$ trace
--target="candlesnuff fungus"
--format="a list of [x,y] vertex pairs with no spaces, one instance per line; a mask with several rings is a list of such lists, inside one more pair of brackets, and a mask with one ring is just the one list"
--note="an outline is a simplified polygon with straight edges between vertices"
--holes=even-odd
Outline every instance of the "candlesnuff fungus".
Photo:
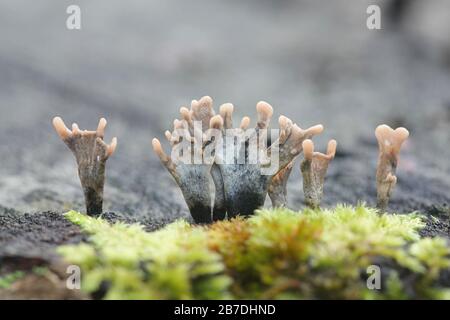
[[329,141],[326,154],[314,152],[314,143],[308,139],[301,144],[303,145],[304,159],[301,164],[301,170],[303,177],[303,186],[305,202],[310,208],[319,208],[323,193],[323,188],[325,177],[328,167],[330,161],[334,158],[337,144],[335,140],[331,140]]
[[105,129],[107,122],[104,118],[100,119],[97,130],[95,131],[80,130],[76,122],[72,126],[72,131],[68,129],[60,117],[53,118],[53,126],[60,137],[74,154],[78,165],[78,171],[85,198],[86,208],[88,215],[98,215],[102,213],[103,199],[103,193],[105,178],[105,169],[106,161],[114,152],[117,146],[117,138],[113,138],[111,143],[108,145],[103,141]]
[[[229,103],[220,106],[220,115],[215,115],[210,97],[206,96],[198,100],[192,101],[190,110],[184,106],[180,110],[181,120],[174,120],[174,132],[166,131],[166,137],[172,145],[172,153],[170,157],[164,153],[158,139],[153,139],[153,149],[179,185],[191,213],[196,222],[205,223],[241,215],[249,215],[264,204],[272,177],[282,169],[286,168],[301,152],[304,139],[321,132],[324,128],[320,125],[303,130],[283,115],[279,118],[280,135],[271,146],[267,146],[267,131],[273,110],[267,102],[259,102],[256,107],[258,119],[255,129],[247,130],[251,120],[247,117],[242,118],[239,127],[233,127],[232,122],[233,105]],[[272,159],[272,155],[276,155],[276,161]],[[287,180],[288,174],[282,177]],[[213,201],[212,193],[216,194]]]
[[[191,104],[191,111],[184,107],[180,109],[182,120],[174,119],[174,132],[166,131],[165,135],[172,147],[172,151],[171,156],[166,155],[163,150],[160,141],[154,137],[152,142],[153,150],[159,157],[163,164],[171,174],[180,188],[194,221],[198,223],[208,223],[212,222],[212,204],[211,171],[214,161],[214,156],[210,152],[216,142],[207,139],[211,129],[219,129],[222,125],[222,119],[219,115],[215,116],[212,107],[212,99],[206,95],[198,101],[194,99]],[[201,127],[195,127],[195,122],[201,122]]]
[[[244,131],[250,123],[249,117],[244,117],[239,128],[233,128],[231,121],[233,109],[231,103],[221,106],[220,115],[224,119],[223,142],[223,152],[216,150],[216,162],[220,169],[224,185],[227,213],[229,218],[239,215],[250,215],[257,209],[263,206],[273,177],[282,169],[286,168],[302,152],[302,143],[305,137],[312,136],[322,131],[323,127],[319,125],[303,130],[295,124],[288,118],[284,116],[279,117],[280,134],[277,140],[267,147],[267,132],[274,109],[267,103],[263,101],[257,103],[256,108],[258,116],[256,130],[249,134]],[[252,150],[257,150],[258,158],[256,162],[252,155]],[[288,177],[287,173],[282,179],[286,181]],[[270,167],[273,170],[264,170]],[[232,150],[232,154],[230,158],[230,150]],[[275,203],[279,197],[275,197]],[[224,156],[227,158],[225,162]]]
[[[287,182],[290,175],[295,161],[295,157],[291,162],[281,169],[279,171],[272,179],[268,190],[269,196],[272,202],[272,207],[285,207],[287,203]],[[323,129],[323,125],[316,125],[304,130],[300,129],[303,137],[299,138],[299,147],[298,154],[300,154],[302,150],[302,144],[305,139],[311,139],[315,135],[322,133]],[[282,137],[287,132],[281,132]],[[289,122],[287,118],[284,118],[283,121],[287,121]]]
[[[224,195],[226,211],[229,218],[236,216],[238,214],[247,215],[252,214],[254,210],[263,205],[267,192],[266,182],[268,178],[261,173],[262,166],[266,166],[270,165],[266,160],[267,150],[265,144],[266,134],[264,130],[268,128],[269,121],[273,113],[272,107],[266,103],[260,102],[256,107],[258,115],[257,129],[246,133],[251,118],[243,117],[239,127],[233,127],[232,116],[235,107],[229,103],[223,104],[220,108],[220,115],[223,120],[223,126],[221,129],[223,143],[217,146],[215,162],[218,166],[223,184]],[[262,136],[258,135],[258,130],[261,130]]]
[[384,124],[378,126],[375,131],[375,135],[377,139],[379,147],[379,153],[376,176],[377,188],[377,207],[381,210],[386,210],[392,192],[397,182],[397,178],[395,174],[399,158],[399,154],[401,146],[408,137],[409,133],[407,129],[400,127],[395,130]]

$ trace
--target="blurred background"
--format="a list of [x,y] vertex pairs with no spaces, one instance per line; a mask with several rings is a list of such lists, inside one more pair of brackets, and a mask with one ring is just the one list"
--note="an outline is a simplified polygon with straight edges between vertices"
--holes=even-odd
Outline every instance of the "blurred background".
[[[254,121],[256,103],[263,99],[274,106],[274,128],[280,114],[286,115],[303,128],[322,122],[325,132],[315,140],[317,149],[324,151],[328,140],[334,137],[338,142],[338,155],[330,167],[324,200],[325,204],[375,202],[375,172],[378,150],[373,132],[378,123],[407,127],[412,134],[402,153],[398,171],[399,183],[392,202],[392,209],[400,211],[426,210],[449,205],[450,198],[450,0],[395,0],[375,1],[350,0],[320,1],[314,0],[192,1],[142,0],[48,1],[1,0],[0,6],[0,206],[26,212],[84,209],[74,157],[52,129],[51,118],[60,115],[68,125],[76,121],[82,129],[94,129],[100,117],[107,117],[106,141],[117,135],[120,143],[115,155],[108,161],[105,209],[120,214],[145,219],[169,220],[189,214],[181,193],[151,149],[151,139],[156,136],[161,140],[181,107],[204,95],[211,95],[217,106],[226,102],[234,103],[236,119],[248,114]],[[289,184],[290,207],[300,209],[303,198],[298,163]],[[366,28],[367,8],[371,3],[381,6],[381,31]],[[81,30],[68,30],[66,8],[73,3],[81,7]]]

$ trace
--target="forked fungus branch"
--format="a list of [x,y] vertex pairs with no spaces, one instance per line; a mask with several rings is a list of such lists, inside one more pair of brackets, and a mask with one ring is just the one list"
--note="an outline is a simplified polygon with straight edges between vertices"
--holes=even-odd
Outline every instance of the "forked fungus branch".
[[334,158],[337,144],[335,140],[331,140],[329,141],[326,154],[318,152],[314,152],[314,143],[308,139],[303,142],[304,160],[301,164],[301,170],[303,177],[303,186],[305,202],[308,206],[315,209],[320,207],[321,200],[323,195],[323,187],[326,174],[330,161]]
[[[287,182],[291,173],[296,157],[283,168],[273,177],[271,182],[269,186],[269,196],[272,202],[272,207],[285,207],[287,204]],[[302,151],[303,147],[302,144],[304,140],[308,139],[312,139],[312,137],[323,132],[323,125],[316,125],[304,130],[300,128],[298,132],[302,135],[298,139],[299,144],[298,145],[299,149],[294,151],[299,155]],[[281,138],[287,135],[292,125],[291,121],[285,117],[280,117],[281,121],[287,124],[280,125],[281,128],[285,128],[280,134]]]
[[[258,116],[256,131],[258,134],[258,139],[248,139],[240,146],[233,146],[238,147],[238,154],[246,155],[245,166],[236,161],[231,164],[225,164],[219,165],[223,177],[227,202],[227,213],[228,217],[233,217],[238,214],[243,215],[249,215],[253,214],[254,210],[263,206],[269,190],[274,204],[279,203],[285,203],[286,193],[285,187],[288,176],[289,167],[294,160],[302,152],[302,143],[305,138],[320,133],[323,129],[322,125],[317,125],[308,129],[304,130],[299,127],[288,118],[284,116],[279,116],[279,137],[270,146],[266,146],[267,138],[267,131],[273,112],[273,108],[267,103],[262,101],[257,104],[256,108]],[[257,140],[259,153],[267,156],[268,163],[264,161],[264,156],[256,165],[248,162],[248,157],[246,152],[239,152],[239,148],[244,148],[244,146],[252,143]],[[279,174],[280,170],[286,174],[280,174],[280,188],[274,187],[274,176]],[[275,166],[274,172],[269,174],[268,172],[262,174],[262,169],[268,166]],[[278,162],[272,163],[273,159],[271,154],[277,154]],[[225,144],[225,149],[232,149],[232,146]]]
[[378,141],[379,151],[378,161],[376,174],[377,190],[377,207],[384,212],[387,208],[390,197],[397,182],[396,170],[399,158],[400,149],[404,141],[408,138],[409,134],[408,130],[402,127],[397,128],[395,130],[384,124],[377,127],[375,131],[375,135]]
[[[220,116],[222,117],[224,125],[222,129],[222,149],[217,148],[215,161],[220,171],[224,189],[226,213],[229,218],[236,216],[237,214],[246,215],[252,214],[254,210],[263,205],[267,191],[267,181],[268,177],[262,174],[263,167],[267,167],[271,164],[268,161],[270,156],[266,143],[266,131],[273,113],[272,107],[268,104],[264,102],[259,102],[256,107],[258,117],[255,131],[247,134],[246,130],[250,124],[250,118],[246,117],[242,118],[239,127],[233,127],[232,116],[234,109],[233,105],[229,103],[225,104],[220,107]],[[255,152],[252,154],[251,150],[257,150],[257,155]],[[255,156],[254,162],[250,159]]]
[[106,161],[114,152],[117,146],[117,138],[113,138],[111,143],[108,145],[103,141],[105,129],[107,123],[104,118],[100,119],[97,130],[95,131],[80,130],[76,122],[72,126],[72,130],[68,129],[60,117],[53,118],[53,126],[60,137],[73,153],[76,159],[78,166],[78,172],[85,198],[87,214],[92,215],[98,215],[102,213],[103,205],[103,194],[105,179],[105,169]]

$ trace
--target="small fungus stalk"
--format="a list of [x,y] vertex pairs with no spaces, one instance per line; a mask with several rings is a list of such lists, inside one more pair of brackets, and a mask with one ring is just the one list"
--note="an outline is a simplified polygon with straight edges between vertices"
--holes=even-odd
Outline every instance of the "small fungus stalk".
[[269,185],[268,193],[272,203],[273,208],[277,208],[286,207],[287,203],[287,182],[290,175],[292,171],[295,161],[293,160],[287,165],[283,168],[273,177],[271,182]]
[[408,138],[409,134],[408,130],[402,127],[395,129],[395,130],[384,124],[377,127],[375,131],[375,135],[377,139],[379,147],[379,154],[376,174],[377,192],[377,207],[384,212],[387,209],[390,197],[397,182],[396,171],[399,159],[399,155],[400,149],[404,141]]
[[103,194],[105,179],[105,173],[106,161],[114,152],[117,146],[117,138],[113,138],[111,143],[108,145],[103,141],[105,129],[107,123],[104,118],[100,119],[97,130],[95,131],[80,130],[76,122],[72,126],[72,130],[68,129],[60,117],[53,118],[53,126],[60,137],[73,153],[76,159],[78,167],[78,172],[85,198],[86,209],[88,215],[96,216],[102,214],[103,204]]
[[272,179],[269,185],[268,193],[274,207],[286,207],[287,203],[287,182],[291,173],[296,158],[302,151],[302,142],[307,139],[312,139],[312,137],[323,132],[324,128],[321,124],[310,127],[311,128],[303,129],[292,123],[288,118],[282,116],[279,121],[280,123],[280,141],[284,142],[293,132],[295,136],[294,141],[296,141],[295,145],[291,147],[292,155],[295,157],[286,166],[282,167]]
[[323,188],[326,174],[330,161],[334,158],[337,144],[335,140],[331,140],[329,141],[326,154],[314,152],[314,143],[308,139],[302,142],[304,156],[304,160],[301,164],[301,170],[303,177],[303,186],[305,202],[310,208],[316,209],[320,207],[323,194]]

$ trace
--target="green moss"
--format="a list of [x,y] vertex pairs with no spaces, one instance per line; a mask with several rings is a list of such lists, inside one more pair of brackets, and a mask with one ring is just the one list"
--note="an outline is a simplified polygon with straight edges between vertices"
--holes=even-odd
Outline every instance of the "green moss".
[[100,219],[91,218],[72,211],[65,215],[68,219],[81,226],[83,230],[91,234],[91,244],[82,244],[74,246],[66,246],[59,248],[59,252],[63,254],[70,263],[79,265],[83,271],[82,288],[88,292],[94,292],[99,289],[103,281],[110,287],[105,298],[116,299],[128,298],[133,299],[147,298],[160,299],[191,299],[195,298],[212,299],[228,297],[228,287],[230,280],[224,273],[224,268],[219,255],[210,251],[207,246],[207,234],[201,229],[192,227],[185,222],[179,221],[171,224],[159,231],[151,233],[145,232],[141,226],[118,223],[111,225]]
[[[305,210],[299,213],[284,209],[258,211],[255,216],[218,222],[210,226],[192,226],[183,221],[177,221],[156,232],[146,233],[141,226],[118,223],[111,225],[99,218],[93,218],[71,211],[65,216],[91,235],[89,243],[60,247],[59,251],[69,263],[79,265],[82,269],[82,288],[89,293],[95,292],[106,285],[108,289],[105,298],[124,299],[223,299],[231,298],[286,299],[313,298],[375,299],[448,298],[450,293],[448,289],[439,286],[442,274],[450,269],[450,249],[444,238],[420,238],[418,232],[425,224],[419,215],[380,215],[375,210],[363,206],[355,207],[339,206],[332,210]],[[366,285],[367,267],[373,264],[380,265],[382,272],[382,290],[369,290]]]
[[0,289],[10,289],[13,284],[22,279],[29,274],[33,274],[39,276],[46,276],[49,270],[45,267],[37,266],[38,267],[33,267],[30,271],[20,270],[19,270],[0,276]]
[[38,267],[33,267],[32,269],[32,273],[39,276],[46,276],[49,272],[48,268],[47,267],[37,266]]
[[9,273],[5,275],[0,277],[0,289],[9,289],[15,282],[19,280],[25,276],[25,272],[21,271],[14,271],[16,272]]

